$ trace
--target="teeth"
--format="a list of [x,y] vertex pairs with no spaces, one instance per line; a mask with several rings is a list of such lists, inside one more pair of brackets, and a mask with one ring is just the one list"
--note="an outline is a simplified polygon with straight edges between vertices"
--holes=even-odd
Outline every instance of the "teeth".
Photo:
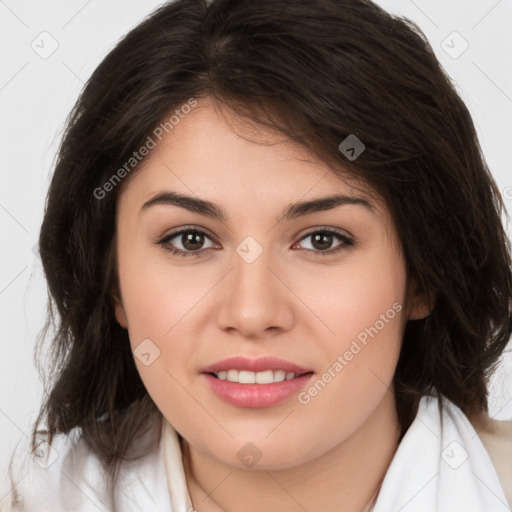
[[227,380],[231,382],[239,382],[239,372],[236,370],[228,370],[226,380]]
[[269,370],[260,372],[244,371],[240,371],[233,369],[225,371],[220,371],[216,373],[217,377],[221,380],[227,380],[227,381],[245,384],[267,384],[275,382],[279,382],[292,379],[299,375],[292,372],[286,372],[283,370],[275,370],[277,371]]
[[[259,372],[253,374],[255,377],[255,382],[259,384],[265,384],[274,382],[274,373],[271,369],[267,371]],[[245,373],[253,373],[251,372],[242,372]],[[242,382],[241,378],[239,382]]]

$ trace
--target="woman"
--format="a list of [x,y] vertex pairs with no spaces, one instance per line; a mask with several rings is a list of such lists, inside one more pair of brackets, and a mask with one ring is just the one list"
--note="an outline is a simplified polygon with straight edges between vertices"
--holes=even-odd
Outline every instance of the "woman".
[[511,335],[512,283],[510,251],[501,220],[503,202],[484,161],[470,116],[417,26],[390,15],[369,1],[180,0],[163,6],[124,37],[93,73],[70,117],[51,184],[40,239],[40,251],[58,323],[52,342],[52,383],[33,433],[32,456],[13,469],[14,490],[11,510],[300,511],[505,511],[511,502],[512,425],[488,418],[488,379]]

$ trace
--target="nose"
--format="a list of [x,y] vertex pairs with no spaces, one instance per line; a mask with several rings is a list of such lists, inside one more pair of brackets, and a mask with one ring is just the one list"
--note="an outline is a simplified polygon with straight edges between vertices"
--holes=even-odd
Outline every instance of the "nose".
[[288,286],[286,273],[282,269],[272,258],[271,251],[264,251],[255,258],[247,257],[242,248],[233,258],[233,267],[224,280],[222,291],[218,296],[220,302],[217,311],[217,321],[220,328],[227,331],[245,338],[260,339],[291,329],[295,318],[293,306],[293,295]]

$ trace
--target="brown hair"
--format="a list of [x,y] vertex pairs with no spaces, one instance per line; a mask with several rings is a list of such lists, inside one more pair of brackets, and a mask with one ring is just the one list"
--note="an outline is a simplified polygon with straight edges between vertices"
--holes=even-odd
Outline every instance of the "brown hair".
[[[113,492],[119,464],[129,455],[131,442],[162,417],[143,386],[134,363],[126,330],[120,327],[114,318],[112,297],[116,292],[115,241],[115,212],[119,186],[99,199],[94,193],[142,146],[159,122],[190,99],[210,95],[263,126],[279,130],[331,164],[335,172],[343,172],[367,184],[389,207],[406,260],[408,276],[436,301],[430,316],[407,324],[394,381],[397,409],[403,432],[410,426],[422,394],[444,395],[468,414],[487,410],[487,381],[510,337],[512,284],[510,248],[501,220],[503,202],[482,155],[470,114],[440,65],[421,30],[412,21],[391,15],[368,0],[213,0],[180,0],[164,5],[127,34],[104,59],[87,82],[68,120],[50,187],[40,237],[40,252],[50,292],[50,318],[56,325],[51,344],[50,388],[33,431],[33,444],[41,434],[51,443],[52,436],[78,428],[111,475]],[[341,154],[337,145],[352,133],[365,143],[365,151],[353,162]],[[44,420],[46,430],[38,429]]]

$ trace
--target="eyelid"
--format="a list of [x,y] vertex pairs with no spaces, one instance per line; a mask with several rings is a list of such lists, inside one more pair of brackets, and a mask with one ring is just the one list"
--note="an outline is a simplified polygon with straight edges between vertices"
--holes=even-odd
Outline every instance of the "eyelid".
[[158,237],[156,243],[163,240],[173,237],[185,231],[194,231],[198,232],[203,233],[217,243],[216,238],[208,229],[198,225],[184,225],[174,229]]
[[332,232],[350,239],[355,240],[355,237],[351,233],[344,229],[338,228],[331,226],[316,226],[311,228],[307,228],[304,234],[300,235],[296,235],[294,238],[300,236],[299,241],[306,237],[311,235],[317,232],[321,232],[325,231]]

